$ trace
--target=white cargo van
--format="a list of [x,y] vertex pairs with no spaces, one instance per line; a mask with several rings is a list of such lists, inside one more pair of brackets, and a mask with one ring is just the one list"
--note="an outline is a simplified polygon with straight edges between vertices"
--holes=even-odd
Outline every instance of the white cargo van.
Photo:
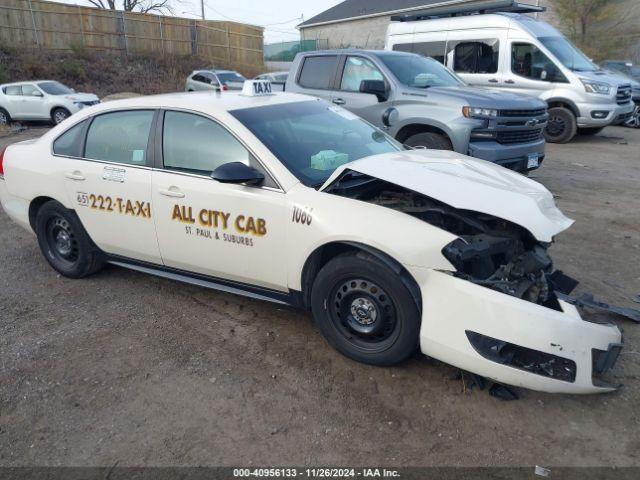
[[631,115],[634,107],[631,98],[631,85],[627,80],[611,72],[601,70],[559,32],[548,24],[525,14],[545,10],[541,7],[519,4],[511,0],[486,1],[483,9],[456,6],[427,8],[416,13],[394,17],[387,31],[385,49],[414,52],[436,59],[457,73],[469,84],[534,95],[547,102],[549,106],[549,119],[544,133],[548,142],[562,143],[570,141],[577,132],[593,135],[609,124],[621,122]]

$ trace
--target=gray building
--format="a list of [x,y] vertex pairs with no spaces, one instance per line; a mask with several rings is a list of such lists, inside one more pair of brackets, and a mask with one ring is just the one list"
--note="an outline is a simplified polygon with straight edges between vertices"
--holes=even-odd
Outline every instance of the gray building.
[[[302,40],[327,40],[329,49],[350,47],[357,48],[379,49],[384,48],[385,34],[392,15],[406,14],[423,9],[427,7],[454,5],[464,5],[476,3],[486,3],[486,0],[346,0],[298,25]],[[537,0],[530,0],[526,3],[535,3]]]

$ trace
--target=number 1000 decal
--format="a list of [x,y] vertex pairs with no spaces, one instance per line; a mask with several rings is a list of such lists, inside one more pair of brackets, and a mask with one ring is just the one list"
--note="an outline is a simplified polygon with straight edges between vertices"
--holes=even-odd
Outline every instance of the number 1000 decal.
[[151,206],[150,202],[125,199],[118,197],[114,198],[110,196],[97,195],[92,193],[90,194],[79,192],[77,194],[77,203],[82,206],[88,207],[94,210],[96,210],[144,218],[151,218]]

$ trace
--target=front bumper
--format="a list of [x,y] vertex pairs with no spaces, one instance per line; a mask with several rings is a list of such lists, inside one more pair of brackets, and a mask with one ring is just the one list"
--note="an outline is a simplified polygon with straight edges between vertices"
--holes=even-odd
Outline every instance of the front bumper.
[[[634,108],[634,102],[630,102],[623,105],[618,105],[615,103],[608,103],[604,104],[600,103],[584,103],[578,104],[580,115],[577,119],[577,123],[578,127],[603,127],[620,121],[633,112]],[[599,112],[604,111],[609,112],[604,118],[593,118],[592,112]]]
[[492,162],[513,170],[521,172],[529,170],[534,170],[527,167],[528,158],[530,154],[539,154],[539,165],[543,161],[545,154],[545,140],[542,138],[533,142],[509,145],[501,144],[495,141],[473,141],[469,143],[468,155],[473,157]]
[[[612,391],[615,387],[603,383],[596,377],[614,364],[622,342],[622,334],[615,325],[591,323],[583,320],[575,307],[560,301],[562,312],[535,304],[483,287],[441,271],[429,270],[423,278],[421,284],[423,315],[420,333],[420,348],[424,354],[460,368],[488,378],[497,382],[541,391],[559,393],[596,393]],[[573,369],[573,376],[546,375],[541,368],[521,368],[492,359],[491,352],[482,353],[472,344],[473,336],[485,337],[521,347],[522,351],[556,359],[553,368]]]

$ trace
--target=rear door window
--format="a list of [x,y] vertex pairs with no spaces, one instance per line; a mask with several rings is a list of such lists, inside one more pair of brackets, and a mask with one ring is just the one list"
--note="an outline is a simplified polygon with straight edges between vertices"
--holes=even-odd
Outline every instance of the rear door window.
[[129,110],[103,114],[94,118],[87,135],[85,151],[85,158],[119,163],[137,166],[145,166],[149,139],[149,135],[154,114],[154,110]]
[[22,91],[21,86],[17,85],[19,86],[8,86],[4,88],[4,93],[7,95],[17,96],[21,96],[22,95]]
[[81,157],[82,155],[83,135],[82,135],[86,121],[83,121],[69,129],[55,140],[53,144],[53,152],[57,155],[73,157]]
[[332,85],[336,70],[338,57],[333,55],[328,55],[324,56],[312,56],[305,58],[299,78],[298,82],[302,87],[316,89],[330,89]]

